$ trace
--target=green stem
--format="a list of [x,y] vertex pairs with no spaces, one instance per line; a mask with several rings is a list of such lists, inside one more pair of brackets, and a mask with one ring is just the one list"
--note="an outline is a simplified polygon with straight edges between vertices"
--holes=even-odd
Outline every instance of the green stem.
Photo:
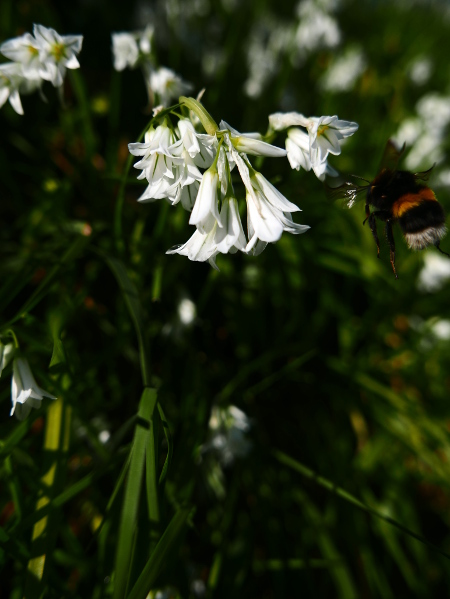
[[206,110],[201,103],[194,99],[189,97],[181,96],[179,99],[180,104],[187,106],[190,110],[196,114],[203,126],[206,132],[210,135],[215,135],[219,128],[217,124],[212,117]]

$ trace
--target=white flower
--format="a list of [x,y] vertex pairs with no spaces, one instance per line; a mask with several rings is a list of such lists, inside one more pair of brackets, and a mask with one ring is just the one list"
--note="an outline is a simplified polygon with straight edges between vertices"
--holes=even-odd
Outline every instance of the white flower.
[[19,94],[19,89],[24,80],[22,73],[22,66],[18,63],[6,63],[4,64],[0,64],[0,107],[2,107],[8,99],[11,105],[16,112],[21,115],[24,114]]
[[128,147],[131,154],[135,156],[142,156],[141,160],[134,164],[135,168],[142,169],[142,173],[138,177],[138,179],[147,179],[149,185],[139,199],[139,201],[145,201],[167,197],[170,189],[174,194],[173,185],[178,177],[177,166],[183,162],[183,159],[173,155],[171,148],[177,140],[173,131],[164,123],[154,129],[152,128],[146,132],[144,142],[130,143]]
[[192,89],[192,85],[184,80],[173,71],[165,67],[162,67],[150,73],[150,88],[159,96],[159,102],[165,106],[168,106],[173,99],[177,99],[181,95],[183,95]]
[[11,343],[5,345],[0,342],[0,377],[1,375],[3,370],[7,365],[11,359],[13,355],[14,351],[14,345]]
[[259,173],[252,177],[253,193],[247,189],[248,228],[249,242],[245,251],[250,251],[254,246],[258,240],[268,243],[278,241],[284,231],[296,234],[304,233],[311,227],[294,223],[291,216],[291,212],[300,210],[298,207],[291,203]]
[[309,123],[309,119],[302,114],[295,112],[290,112],[288,113],[274,113],[269,116],[269,124],[275,131],[279,131],[293,126],[299,126],[306,127]]
[[197,229],[203,234],[208,233],[212,230],[215,220],[221,228],[222,225],[218,209],[218,196],[219,176],[216,168],[213,166],[204,172],[195,203],[190,218],[189,223],[197,226]]
[[186,118],[181,118],[178,122],[179,135],[180,139],[173,145],[169,149],[174,156],[180,155],[184,149],[194,161],[195,165],[202,168],[209,168],[212,164],[217,144],[217,137],[209,135],[197,133],[194,126],[190,120]]
[[339,120],[337,116],[323,116],[321,117],[311,117],[307,126],[308,132],[310,139],[310,156],[312,165],[316,165],[325,161],[329,153],[336,155],[341,153],[340,141],[343,139],[352,135],[357,131],[358,127],[357,123],[347,121]]
[[307,171],[311,171],[310,146],[309,137],[307,133],[298,128],[292,128],[288,130],[285,146],[287,151],[287,157],[292,169],[299,171],[301,167]]
[[138,34],[139,42],[139,48],[143,54],[150,54],[152,49],[154,33],[154,28],[152,25],[148,25],[143,31]]
[[118,71],[122,71],[127,67],[133,68],[136,66],[139,56],[139,49],[138,44],[134,35],[130,33],[121,32],[119,33],[112,33],[112,49],[113,53],[114,69]]
[[63,36],[59,35],[54,29],[48,28],[41,25],[34,25],[33,32],[39,47],[39,58],[43,66],[40,71],[40,75],[43,79],[51,81],[54,86],[58,87],[62,85],[66,69],[77,69],[80,65],[75,55],[81,51],[83,36],[79,35]]
[[166,254],[178,254],[186,256],[190,259],[189,260],[202,262],[207,261],[217,270],[219,269],[215,263],[215,257],[218,253],[215,241],[215,238],[217,223],[214,223],[209,233],[202,233],[198,230],[196,230],[189,240],[185,244],[176,246],[167,251]]
[[224,121],[221,121],[220,128],[230,131],[229,136],[231,142],[237,151],[252,155],[271,157],[282,157],[286,156],[286,151],[280,148],[267,143],[257,138],[261,137],[259,133],[241,134]]
[[354,47],[347,50],[345,54],[337,58],[328,69],[321,81],[322,88],[329,91],[338,92],[342,92],[351,90],[357,79],[363,72],[366,67],[366,61],[360,49]]
[[31,34],[27,33],[22,36],[5,41],[0,47],[0,52],[9,59],[21,64],[23,76],[30,79],[40,79],[40,71],[42,67],[39,56],[39,45],[36,39]]
[[32,408],[39,408],[42,400],[44,396],[53,399],[57,399],[45,391],[38,386],[29,367],[28,361],[24,358],[16,358],[13,363],[13,371],[11,393],[12,404],[11,415],[15,414],[19,420],[24,420],[28,415]]
[[237,458],[245,457],[250,451],[252,445],[247,435],[251,427],[250,420],[244,412],[235,406],[231,405],[226,408],[221,408],[217,406],[213,407],[209,423],[209,439],[202,448],[202,453],[213,450],[218,456],[220,461],[224,466],[228,466]]
[[424,265],[419,274],[417,285],[420,290],[430,292],[439,291],[446,283],[450,278],[450,259],[436,253],[427,252],[424,257]]
[[245,251],[247,243],[243,229],[239,213],[238,204],[236,198],[228,196],[222,201],[222,208],[220,214],[222,228],[217,227],[214,241],[218,252],[223,253],[234,253],[238,250]]
[[165,253],[172,254],[176,253],[187,256],[191,261],[204,261],[208,260],[213,267],[218,270],[215,259],[218,253],[234,253],[238,250],[245,251],[247,243],[239,214],[237,200],[233,197],[228,196],[223,200],[220,215],[220,219],[221,225],[209,215],[211,228],[209,232],[203,233],[197,230],[187,242],[180,246],[176,246]]

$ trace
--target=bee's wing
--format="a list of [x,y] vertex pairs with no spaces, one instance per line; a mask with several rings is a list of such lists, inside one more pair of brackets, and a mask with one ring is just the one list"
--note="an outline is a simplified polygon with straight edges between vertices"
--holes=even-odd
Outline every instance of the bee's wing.
[[428,181],[429,177],[430,177],[431,173],[434,168],[436,164],[435,162],[431,168],[427,170],[422,172],[414,173],[414,177],[419,180],[424,181]]
[[394,172],[397,168],[399,161],[405,150],[406,144],[404,144],[400,149],[396,145],[390,138],[386,144],[379,168],[377,172],[380,173],[383,169],[388,169]]
[[337,187],[331,187],[326,184],[324,185],[327,197],[331,200],[335,201],[341,208],[352,208],[355,203],[364,197],[361,192],[367,189],[368,186],[360,186],[352,182],[348,181]]

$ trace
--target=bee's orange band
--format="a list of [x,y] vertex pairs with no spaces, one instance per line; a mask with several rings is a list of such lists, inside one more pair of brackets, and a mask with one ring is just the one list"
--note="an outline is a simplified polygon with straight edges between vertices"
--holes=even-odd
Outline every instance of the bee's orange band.
[[421,204],[425,201],[437,201],[434,193],[429,187],[425,187],[421,189],[416,193],[405,194],[393,203],[392,207],[392,211],[394,218],[399,218],[410,209],[415,207]]

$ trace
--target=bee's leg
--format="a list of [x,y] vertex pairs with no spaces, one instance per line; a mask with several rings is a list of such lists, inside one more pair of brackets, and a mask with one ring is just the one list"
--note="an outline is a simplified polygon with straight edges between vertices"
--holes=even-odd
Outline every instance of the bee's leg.
[[367,202],[365,205],[365,213],[366,217],[363,222],[363,224],[364,226],[366,222],[369,218],[370,216],[370,210],[369,205]]
[[377,213],[373,212],[367,217],[369,224],[370,228],[374,238],[377,248],[377,256],[379,259],[380,255],[380,245],[376,227],[376,214]]
[[439,242],[435,243],[435,247],[437,248],[439,252],[445,255],[450,258],[450,255],[442,250],[441,250],[440,246],[440,242],[438,241]]
[[399,279],[395,268],[395,242],[392,229],[392,221],[387,218],[385,228],[386,237],[390,247],[390,260],[394,275],[396,279]]

